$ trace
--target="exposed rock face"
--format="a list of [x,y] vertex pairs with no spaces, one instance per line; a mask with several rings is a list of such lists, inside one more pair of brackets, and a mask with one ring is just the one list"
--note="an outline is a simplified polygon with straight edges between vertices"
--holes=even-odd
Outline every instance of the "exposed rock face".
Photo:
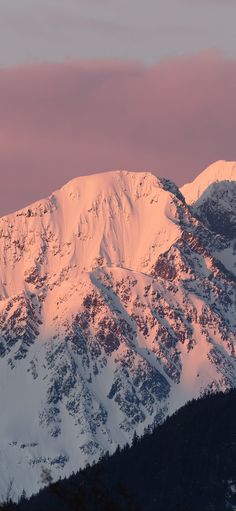
[[236,182],[231,182],[226,180],[219,183],[212,184],[198,201],[193,205],[192,209],[194,213],[200,220],[205,222],[212,231],[223,235],[231,239],[236,239],[236,211],[235,207],[236,201]]
[[235,256],[236,252],[236,162],[231,162],[219,161],[210,166],[191,183],[182,187],[181,191],[190,207],[192,214],[202,222],[209,229],[215,233],[222,235],[225,241],[225,250],[219,252],[217,247],[215,247],[215,254],[224,264],[230,271],[236,272],[236,260]]
[[[141,434],[147,426],[156,424],[184,402],[209,390],[236,387],[235,343],[236,339],[236,291],[234,234],[213,227],[214,211],[218,203],[211,199],[206,204],[200,195],[190,208],[178,188],[167,180],[161,180],[148,173],[131,173],[122,171],[81,178],[71,182],[47,199],[0,220],[0,400],[2,408],[0,427],[0,462],[4,476],[0,482],[0,495],[5,493],[10,479],[14,479],[15,498],[25,489],[28,494],[42,486],[42,469],[48,466],[54,479],[67,475],[99,457],[106,450],[113,451],[117,445],[130,441],[135,431]],[[232,178],[227,184],[227,195],[233,199],[229,211],[235,214],[235,184]]]

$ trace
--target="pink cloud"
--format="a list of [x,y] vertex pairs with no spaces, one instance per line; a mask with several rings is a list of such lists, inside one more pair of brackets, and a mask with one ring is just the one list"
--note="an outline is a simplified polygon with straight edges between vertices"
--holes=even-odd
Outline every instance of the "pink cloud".
[[16,209],[52,191],[76,175],[118,168],[147,169],[170,178],[181,184],[189,179],[215,159],[236,159],[235,133],[236,129],[236,62],[212,52],[194,56],[163,61],[158,65],[149,68],[137,63],[108,62],[68,62],[64,64],[44,64],[0,70],[0,215]]

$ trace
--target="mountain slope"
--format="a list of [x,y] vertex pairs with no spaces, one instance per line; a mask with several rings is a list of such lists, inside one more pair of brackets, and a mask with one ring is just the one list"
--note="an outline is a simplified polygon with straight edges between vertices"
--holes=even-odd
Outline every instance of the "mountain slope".
[[130,442],[135,431],[142,435],[146,427],[162,422],[166,416],[188,400],[207,391],[236,387],[235,356],[235,274],[221,261],[229,246],[228,238],[214,231],[187,206],[183,196],[174,184],[151,174],[120,171],[75,179],[46,199],[0,220],[0,401],[4,409],[0,425],[2,478],[0,482],[0,494],[5,496],[11,480],[15,499],[25,490],[28,496],[43,486],[43,473],[46,466],[54,479],[64,476],[94,460],[107,450],[113,452],[119,444]]
[[219,183],[225,181],[234,182],[236,179],[236,162],[232,162],[221,160],[210,165],[210,166],[197,176],[195,180],[191,183],[185,184],[181,189],[181,191],[189,205],[192,205],[198,201],[212,184]]
[[192,214],[206,225],[212,231],[224,236],[225,240],[225,249],[214,253],[226,267],[236,275],[236,176],[236,162],[219,161],[213,164],[198,176],[193,182],[183,186],[181,190],[188,204],[190,205]]
[[156,508],[160,511],[220,511],[236,509],[236,472],[235,468],[236,458],[235,430],[236,426],[236,390],[223,394],[209,395],[197,401],[190,402],[168,419],[152,433],[139,440],[136,438],[132,447],[116,453],[110,458],[106,457],[96,465],[51,486],[42,491],[28,502],[22,502],[16,509],[24,511],[47,509],[51,511],[101,511],[107,510],[126,511],[152,511]]
[[[49,199],[40,201],[25,209],[0,220],[1,246],[1,259],[2,295],[13,294],[22,290],[23,283],[34,285],[39,269],[43,269],[39,277],[45,278],[46,274],[60,271],[62,266],[78,266],[80,270],[89,271],[100,265],[120,266],[139,271],[150,266],[153,258],[159,253],[170,247],[173,241],[178,238],[180,231],[178,213],[178,206],[183,199],[175,185],[166,180],[159,180],[150,173],[131,173],[120,171],[75,179],[53,194]],[[9,270],[12,274],[9,280]]]

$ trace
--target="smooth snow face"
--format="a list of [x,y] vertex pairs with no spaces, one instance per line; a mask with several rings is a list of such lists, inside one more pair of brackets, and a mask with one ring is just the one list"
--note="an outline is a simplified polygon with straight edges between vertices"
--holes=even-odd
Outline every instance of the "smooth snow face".
[[[230,239],[214,234],[203,215],[199,223],[175,185],[164,179],[160,180],[151,174],[119,171],[75,179],[48,198],[0,220],[0,402],[4,408],[0,423],[0,469],[4,476],[0,480],[0,495],[6,495],[9,482],[13,478],[13,499],[17,498],[24,490],[29,496],[43,485],[42,472],[45,467],[49,469],[54,480],[63,477],[95,460],[108,449],[111,453],[119,444],[131,441],[135,430],[142,435],[146,427],[156,425],[187,400],[208,391],[236,386],[235,333],[235,279],[231,271],[236,256]],[[226,187],[227,197],[231,197],[233,206],[236,196]],[[228,272],[220,262],[227,263]],[[214,200],[210,205],[215,210]]]
[[224,181],[236,181],[236,162],[228,162],[223,160],[215,162],[211,165],[205,170],[192,182],[183,186],[181,189],[181,193],[182,193],[186,200],[187,204],[192,205],[200,198],[210,185],[217,182]]
[[79,267],[87,271],[98,265],[98,258],[101,266],[119,266],[139,271],[150,266],[153,256],[168,249],[177,238],[180,233],[178,216],[175,196],[164,189],[162,183],[153,175],[149,173],[135,173],[123,171],[117,171],[75,179],[56,194],[59,207],[65,225],[64,238],[69,240],[76,239],[75,247]]

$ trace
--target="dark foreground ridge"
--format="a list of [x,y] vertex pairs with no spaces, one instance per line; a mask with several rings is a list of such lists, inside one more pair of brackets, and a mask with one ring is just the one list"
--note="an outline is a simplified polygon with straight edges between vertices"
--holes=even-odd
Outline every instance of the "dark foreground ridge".
[[236,509],[236,457],[236,390],[230,392],[211,395],[190,402],[169,418],[151,434],[147,434],[141,439],[134,437],[133,446],[119,450],[111,457],[105,457],[96,465],[66,479],[51,485],[27,501],[22,501],[18,506],[9,504],[5,509],[19,511],[156,511],[220,511]]

